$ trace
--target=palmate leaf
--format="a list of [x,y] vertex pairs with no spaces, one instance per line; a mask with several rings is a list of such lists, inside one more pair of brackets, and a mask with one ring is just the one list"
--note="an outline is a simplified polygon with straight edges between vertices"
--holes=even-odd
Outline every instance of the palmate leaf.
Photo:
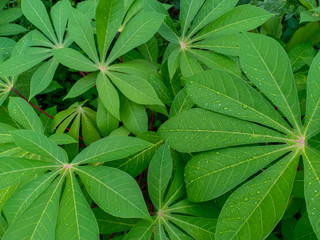
[[159,128],[160,135],[175,149],[181,152],[196,152],[236,145],[264,142],[287,142],[285,136],[276,132],[257,125],[252,123],[233,118],[198,108],[185,111],[178,115],[170,119]]
[[47,164],[49,163],[34,160],[30,160],[26,159],[9,157],[1,157],[0,160],[1,164],[0,169],[0,176],[1,178],[0,189],[4,188],[22,180],[26,178],[31,175],[34,175],[39,174],[57,166],[51,164]]
[[56,239],[90,239],[95,240],[99,239],[99,231],[97,222],[93,213],[90,208],[89,204],[85,198],[77,181],[72,173],[70,173],[67,178],[66,186],[65,187],[60,204],[57,222],[56,233]]
[[148,176],[148,189],[149,195],[151,199],[155,206],[158,210],[162,208],[162,204],[165,191],[168,185],[172,172],[172,160],[168,144],[163,144],[157,151],[150,162]]
[[55,230],[58,212],[59,202],[63,180],[63,177],[60,177],[54,181],[45,192],[38,197],[30,206],[14,223],[10,225],[3,238],[5,240],[13,240],[18,239],[22,240],[33,239],[46,239],[55,240]]
[[250,80],[252,82],[271,100],[288,119],[292,125],[297,129],[300,129],[301,125],[300,116],[300,110],[298,96],[289,59],[284,50],[275,40],[262,35],[247,33],[242,35],[240,49],[240,60],[242,68]]
[[320,71],[319,67],[320,61],[320,54],[318,53],[316,57],[314,59],[310,68],[307,81],[307,100],[306,109],[305,132],[305,138],[309,138],[319,133],[320,129],[319,121],[320,115],[320,94],[319,90],[320,84],[319,77]]
[[57,38],[60,44],[63,42],[65,32],[68,19],[71,9],[71,5],[69,1],[64,0],[59,2],[58,2],[52,7],[51,12],[51,17]]
[[280,157],[292,149],[292,146],[282,145],[276,145],[272,146],[261,146],[247,147],[229,148],[202,153],[198,154],[189,161],[185,169],[185,178],[188,197],[189,201],[200,202],[210,200],[216,198],[225,193],[258,171],[263,168],[276,159]]
[[112,215],[124,218],[143,218],[147,219],[150,218],[141,192],[135,180],[123,171],[113,168],[102,166],[104,167],[78,167],[76,170],[90,195],[95,202],[105,211]]
[[273,15],[265,10],[261,8],[255,7],[251,5],[241,5],[229,11],[207,26],[196,35],[193,39],[193,41],[197,41],[201,39],[212,38],[216,37],[220,35],[230,34],[236,32],[245,32],[254,29],[258,26],[261,25]]
[[[179,159],[174,159],[171,154],[168,144],[165,143],[158,149],[150,163],[148,174],[149,195],[157,209],[157,213],[152,222],[144,220],[141,221],[131,229],[124,239],[167,239],[166,232],[169,234],[170,239],[214,239],[215,226],[217,221],[215,218],[218,215],[205,205],[194,207],[192,204],[188,204],[186,199],[184,199],[183,168],[184,163]],[[172,179],[172,169],[174,162],[176,168],[172,182],[169,180]],[[201,216],[205,212],[206,214],[205,218]],[[189,211],[186,209],[193,209]],[[196,211],[191,211],[196,209]]]
[[87,16],[80,11],[75,9],[72,9],[70,15],[68,27],[68,31],[72,38],[95,63],[98,63],[99,61],[98,55],[96,50],[95,43],[93,35],[93,31],[90,20]]
[[145,12],[140,12],[126,25],[124,30],[121,33],[119,38],[115,44],[113,48],[106,61],[107,65],[111,63],[116,59],[129,51],[134,48],[148,41],[156,32],[159,28],[163,21],[164,17],[163,15],[157,13]]
[[310,147],[304,149],[304,156],[303,154],[304,161],[303,161],[305,169],[304,172],[305,177],[304,178],[304,191],[309,219],[315,233],[318,238],[320,237],[320,221],[319,216],[320,208],[319,204],[320,182],[320,166],[319,162],[320,152]]
[[100,140],[94,143],[89,147],[83,150],[72,162],[78,164],[98,162],[104,162],[116,160],[127,157],[128,156],[146,148],[153,144],[147,142],[141,139],[131,137],[117,136],[107,137]]
[[56,176],[58,172],[51,172],[41,176],[28,184],[24,186],[11,197],[9,202],[7,202],[4,208],[4,213],[9,224],[12,224],[24,211],[28,209],[28,208],[37,198],[41,193],[47,189]]
[[96,11],[96,23],[97,35],[100,57],[100,61],[105,61],[106,55],[111,43],[120,27],[123,18],[125,13],[124,8],[124,2],[116,0],[103,0],[99,2]]
[[63,164],[68,162],[66,155],[62,149],[58,147],[55,143],[45,136],[43,134],[39,133],[29,130],[16,130],[11,133],[15,143],[20,147],[25,150],[31,153],[39,154],[39,155],[52,159],[57,163]]
[[56,43],[57,43],[57,39],[55,34],[50,20],[44,5],[40,0],[23,0],[21,4],[22,10],[23,13],[30,22],[41,30],[46,36],[50,38],[50,40]]
[[216,232],[216,239],[263,239],[268,236],[279,221],[280,221],[288,203],[294,180],[299,157],[299,151],[290,154],[256,177],[239,188],[229,197],[222,210],[219,217]]
[[192,37],[198,31],[209,23],[213,21],[234,7],[238,1],[239,0],[228,0],[230,1],[224,0],[215,0],[211,1],[206,1],[205,3],[195,18],[192,25],[189,33],[188,34],[189,37]]
[[100,72],[97,78],[96,82],[97,88],[101,102],[106,109],[107,110],[115,117],[119,120],[120,120],[120,102],[119,95],[116,89],[105,74]]
[[290,127],[277,112],[272,105],[271,105],[255,90],[248,84],[247,84],[240,78],[221,71],[206,71],[201,73],[200,73],[186,79],[187,85],[186,89],[194,103],[203,108],[213,111],[245,120],[255,122],[269,126],[283,132],[287,133],[291,132]]

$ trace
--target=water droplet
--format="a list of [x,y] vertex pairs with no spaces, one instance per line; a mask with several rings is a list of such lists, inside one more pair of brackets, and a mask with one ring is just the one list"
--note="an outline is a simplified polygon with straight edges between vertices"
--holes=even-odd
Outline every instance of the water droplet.
[[258,191],[257,190],[257,194],[260,194],[262,192]]
[[244,104],[245,105],[242,105],[243,110],[244,109],[247,109],[248,107],[248,106]]
[[249,199],[248,198],[244,198],[244,201],[248,201]]

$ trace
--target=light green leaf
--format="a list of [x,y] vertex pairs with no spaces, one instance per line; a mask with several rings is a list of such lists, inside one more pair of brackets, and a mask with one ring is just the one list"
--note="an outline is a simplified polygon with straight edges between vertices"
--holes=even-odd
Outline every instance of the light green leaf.
[[24,99],[17,97],[11,97],[9,103],[8,108],[10,116],[17,122],[27,129],[33,130],[38,132],[43,133],[43,127],[42,123],[40,119],[33,109]]
[[9,227],[2,240],[19,240],[40,239],[55,240],[55,231],[58,211],[60,195],[63,181],[64,178],[60,177],[52,183],[48,189],[38,197],[22,215],[12,224]]
[[123,94],[132,101],[143,105],[163,105],[163,104],[158,97],[152,86],[144,79],[140,77],[132,75],[125,74],[114,72],[108,72],[107,74],[115,85],[116,85]]
[[0,12],[0,24],[2,24],[9,23],[14,21],[22,16],[22,12],[20,8],[16,7],[12,8],[10,8],[5,10],[5,11]]
[[159,53],[158,42],[156,37],[152,37],[149,41],[141,45],[137,48],[144,57],[146,60],[157,63],[158,55]]
[[148,117],[144,106],[140,105],[137,104],[129,100],[123,96],[119,99],[121,99],[121,106],[120,110],[121,114],[121,119],[125,127],[129,130],[136,135],[148,131]]
[[70,2],[66,0],[62,0],[62,1],[56,3],[51,9],[51,17],[55,30],[59,43],[62,44],[64,37],[65,32],[67,23],[71,10],[71,6]]
[[191,99],[200,107],[227,115],[253,122],[255,122],[272,127],[276,129],[290,134],[291,132],[290,127],[283,119],[269,102],[268,102],[255,90],[248,84],[240,78],[221,71],[207,71],[200,73],[186,79],[187,85],[186,89]]
[[14,35],[28,31],[27,30],[27,29],[20,25],[16,24],[13,24],[9,23],[11,24],[6,24],[0,25],[0,36],[7,36]]
[[228,73],[237,77],[241,77],[241,71],[237,63],[233,60],[226,56],[221,55],[213,52],[194,49],[188,51],[194,57],[200,61],[208,67],[213,70],[219,70],[224,71]]
[[101,102],[106,109],[114,116],[119,120],[120,120],[120,101],[118,92],[108,78],[104,73],[100,72],[97,78],[96,85],[97,83],[97,88]]
[[180,24],[182,31],[182,39],[183,39],[189,28],[192,21],[205,1],[206,0],[181,0],[180,3],[180,15],[179,20],[180,18]]
[[81,95],[90,89],[95,86],[97,77],[97,72],[93,72],[95,73],[91,73],[80,79],[74,84],[70,90],[67,95],[64,99],[73,98],[77,97]]
[[52,25],[45,7],[41,0],[22,0],[21,3],[22,12],[31,23],[42,31],[48,38],[55,43],[57,43],[57,39],[53,29]]
[[166,215],[168,219],[182,228],[195,239],[203,239],[214,240],[215,238],[215,233],[217,221],[216,219],[212,219],[195,217],[176,215],[171,215],[173,214],[169,215]]
[[296,45],[289,51],[288,50],[288,55],[290,60],[292,69],[294,73],[301,69],[303,66],[307,65],[311,65],[313,59],[317,52],[314,48],[312,44],[308,42],[304,42]]
[[171,52],[168,59],[168,66],[169,78],[170,76],[171,80],[176,72],[176,71],[180,64],[180,56],[181,52],[179,46],[172,51]]
[[216,232],[216,240],[229,239],[265,239],[271,232],[283,215],[289,200],[294,180],[299,159],[298,151],[288,155],[277,163],[236,190],[227,200],[219,216]]
[[210,23],[225,13],[230,10],[237,4],[238,0],[212,0],[210,1],[206,1],[195,18],[192,25],[187,38],[189,39],[195,34],[202,28]]
[[317,134],[320,130],[320,126],[319,122],[320,118],[320,92],[319,90],[320,86],[320,82],[319,77],[320,71],[319,67],[320,61],[320,54],[318,53],[316,57],[314,59],[310,68],[308,76],[307,85],[307,99],[306,108],[305,131],[305,138],[309,138]]
[[196,152],[237,145],[266,142],[286,142],[287,140],[285,136],[271,130],[249,122],[244,121],[202,109],[197,108],[195,109],[187,110],[165,122],[159,129],[160,134],[171,147],[181,152]]
[[169,118],[171,118],[180,113],[186,110],[187,110],[191,109],[194,105],[194,103],[188,94],[186,90],[186,88],[184,88],[177,94],[172,104],[170,111]]
[[[147,140],[155,144],[143,150],[125,158],[117,161],[113,161],[108,163],[108,166],[114,167],[122,170],[134,177],[138,176],[142,171],[146,169],[152,158],[157,149],[160,147],[163,142],[163,140],[158,136],[157,135],[156,139],[152,140],[149,139]],[[138,136],[138,137],[142,137],[143,134]],[[146,133],[144,134],[149,134],[150,132]]]
[[46,163],[39,161],[35,160],[31,160],[19,158],[9,157],[1,157],[0,160],[1,165],[0,166],[0,176],[1,178],[0,189],[5,188],[24,179],[30,175],[35,175],[50,169],[51,168],[56,166],[49,165]]
[[65,154],[61,148],[59,147],[52,141],[48,138],[42,134],[34,131],[28,130],[16,130],[11,133],[13,139],[16,144],[23,149],[31,153],[38,154],[45,157],[55,160],[55,162],[60,163],[60,164],[67,163],[67,158]]
[[115,117],[108,111],[107,111],[99,99],[98,101],[97,118],[96,120],[98,128],[101,132],[103,136],[108,136],[111,132],[119,127],[119,120]]
[[247,33],[242,35],[240,47],[240,62],[243,69],[250,81],[254,83],[279,109],[288,119],[291,124],[297,129],[301,128],[300,109],[297,91],[289,59],[285,51],[276,40],[270,38],[265,36],[251,33]]
[[49,138],[51,141],[58,145],[62,145],[74,143],[77,143],[78,141],[74,139],[70,136],[66,134],[58,133],[51,135]]
[[100,208],[114,216],[126,218],[150,218],[149,214],[139,187],[136,182],[131,176],[120,170],[113,168],[103,166],[99,167],[78,167],[76,170],[79,175],[92,199],[98,204]]
[[111,64],[114,60],[123,55],[134,48],[146,42],[153,37],[153,36],[158,30],[163,22],[164,16],[160,14],[153,12],[140,12],[126,25],[124,29],[121,33],[119,38],[115,44],[112,50],[107,59],[107,65]]
[[80,11],[75,9],[72,9],[70,13],[68,27],[68,31],[71,36],[71,37],[94,62],[98,64],[99,60],[96,49],[93,35],[93,31],[90,20],[87,16]]
[[149,240],[151,237],[154,225],[153,221],[146,220],[142,220],[132,228],[128,234],[126,234],[123,240]]
[[239,56],[240,54],[239,43],[240,35],[241,34],[238,33],[234,34],[228,34],[220,36],[217,36],[211,39],[206,39],[202,41],[197,42],[193,44],[192,45],[193,48],[204,49],[210,50],[221,54],[233,56]]
[[140,220],[141,219],[129,218],[123,218],[115,217],[109,214],[108,214],[100,208],[96,206],[93,210],[99,226],[100,234],[110,234],[118,232],[128,231],[129,230],[137,224]]
[[314,231],[318,238],[320,237],[320,221],[319,217],[320,211],[319,201],[320,183],[320,172],[319,170],[320,166],[319,162],[320,152],[312,148],[308,147],[304,149],[303,159],[304,167],[304,189],[305,197],[307,208],[308,216]]
[[186,50],[180,52],[180,69],[183,77],[188,77],[199,72],[202,72],[203,70],[202,66],[200,64],[194,56],[188,51],[184,51]]
[[68,176],[64,191],[61,199],[58,216],[56,230],[56,239],[86,239],[99,240],[99,231],[97,222],[93,213],[86,199],[83,194],[81,189],[73,173],[70,173]]
[[106,137],[94,143],[90,146],[85,149],[79,154],[77,156],[72,162],[73,163],[78,164],[98,162],[104,162],[116,160],[123,158],[142,150],[152,145],[151,144],[141,139],[131,137],[119,136],[115,136],[111,137]]
[[47,88],[50,84],[54,76],[56,70],[58,66],[58,62],[56,62],[54,58],[52,58],[47,62],[46,62],[40,67],[37,70],[32,77],[30,85],[30,92],[29,99],[33,98],[35,96],[40,93]]
[[17,129],[9,125],[2,123],[0,123],[0,144],[6,143],[10,143],[14,141],[13,140],[11,137],[11,133],[10,132],[15,130]]
[[185,179],[188,196],[188,200],[195,202],[207,201],[218,197],[227,192],[263,168],[276,159],[280,157],[292,149],[293,148],[286,145],[273,145],[268,146],[259,146],[247,147],[229,148],[202,153],[192,158],[187,164],[185,170]]
[[28,55],[12,57],[6,61],[1,64],[0,65],[0,77],[11,76],[16,76],[35,66],[44,60],[50,57],[52,55],[49,53],[40,53],[36,54]]
[[15,220],[19,218],[24,211],[28,209],[31,204],[35,201],[42,192],[46,190],[57,175],[57,172],[50,172],[38,178],[24,186],[10,198],[10,201],[5,205],[4,209],[4,213],[9,224],[11,225]]
[[87,114],[89,113],[85,112],[82,115],[81,113],[82,119],[82,134],[84,141],[84,142],[87,146],[99,140],[100,138],[100,136],[94,124]]
[[56,60],[62,64],[72,69],[83,71],[87,71],[89,72],[98,70],[98,66],[94,64],[94,63],[84,56],[79,52],[73,49],[69,48],[63,48],[61,49],[56,49],[52,50],[52,54],[53,53]]
[[177,44],[181,43],[180,42],[180,38],[173,22],[165,7],[164,7],[162,3],[161,3],[156,0],[144,0],[145,7],[144,5],[144,7],[146,11],[156,12],[164,15],[165,17],[164,21],[160,27],[158,31],[160,35],[168,41]]
[[96,21],[97,37],[99,49],[100,57],[100,61],[105,61],[106,55],[107,57],[107,52],[121,25],[121,23],[125,13],[124,8],[124,2],[116,0],[101,0],[98,4],[96,11]]
[[162,209],[162,204],[165,192],[170,180],[172,172],[172,159],[169,147],[166,143],[160,147],[155,154],[152,159],[149,166],[148,175],[148,189],[149,195],[154,205],[158,210]]
[[207,26],[201,31],[193,39],[193,41],[197,41],[201,39],[210,38],[216,37],[220,35],[230,34],[238,32],[244,32],[255,29],[261,25],[270,18],[272,14],[265,10],[261,8],[246,4],[247,5],[241,5],[234,8],[226,13],[220,17],[215,21]]

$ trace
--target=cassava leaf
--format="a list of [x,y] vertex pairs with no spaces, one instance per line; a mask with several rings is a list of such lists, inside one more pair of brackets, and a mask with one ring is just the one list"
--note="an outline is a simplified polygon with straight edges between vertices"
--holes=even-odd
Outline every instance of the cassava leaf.
[[86,239],[99,240],[99,231],[97,222],[93,213],[87,201],[84,196],[78,183],[73,173],[68,175],[66,185],[61,199],[57,221],[56,232],[56,239]]
[[268,37],[261,35],[249,33],[243,34],[242,35],[240,47],[240,61],[241,65],[249,79],[271,100],[288,119],[291,124],[297,129],[300,129],[301,125],[300,116],[300,109],[297,92],[289,59],[283,48],[274,40]]
[[284,142],[287,140],[284,135],[249,122],[244,121],[198,108],[185,111],[178,115],[170,119],[159,128],[159,133],[168,143],[173,148],[181,152],[195,152],[230,146],[237,145],[264,142]]
[[229,197],[224,206],[219,217],[216,232],[216,239],[237,239],[241,238],[248,239],[263,239],[267,237],[280,220],[285,210],[288,203],[294,180],[299,157],[299,151],[295,151],[297,152],[291,153],[268,169],[239,188]]
[[90,195],[95,202],[105,211],[112,215],[124,218],[150,218],[141,192],[137,184],[134,179],[123,171],[113,168],[103,166],[101,167],[78,167],[76,170]]
[[318,239],[320,235],[320,226],[319,221],[320,223],[319,214],[320,208],[319,203],[320,181],[320,173],[319,169],[320,165],[319,162],[320,152],[312,148],[308,147],[304,149],[303,159],[304,157],[304,168],[305,166],[304,175],[304,189],[305,197],[309,219],[313,229]]
[[90,146],[83,150],[72,162],[73,163],[79,164],[97,162],[103,162],[121,159],[137,152],[152,145],[151,144],[141,139],[131,137],[117,136],[111,137],[106,137],[94,143]]

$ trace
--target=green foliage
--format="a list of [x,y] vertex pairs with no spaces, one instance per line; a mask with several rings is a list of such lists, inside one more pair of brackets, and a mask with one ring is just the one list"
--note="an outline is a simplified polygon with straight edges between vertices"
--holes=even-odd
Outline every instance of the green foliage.
[[[189,0],[171,1],[145,0],[88,0],[77,3],[69,0],[54,1],[30,0],[12,1],[0,0],[0,238],[4,240],[26,239],[215,239],[219,240],[240,239],[320,239],[320,193],[320,79],[320,54],[316,51],[320,38],[320,28],[317,22],[318,3],[312,0],[288,1],[251,1],[225,0]],[[299,22],[310,22],[299,26]]]

